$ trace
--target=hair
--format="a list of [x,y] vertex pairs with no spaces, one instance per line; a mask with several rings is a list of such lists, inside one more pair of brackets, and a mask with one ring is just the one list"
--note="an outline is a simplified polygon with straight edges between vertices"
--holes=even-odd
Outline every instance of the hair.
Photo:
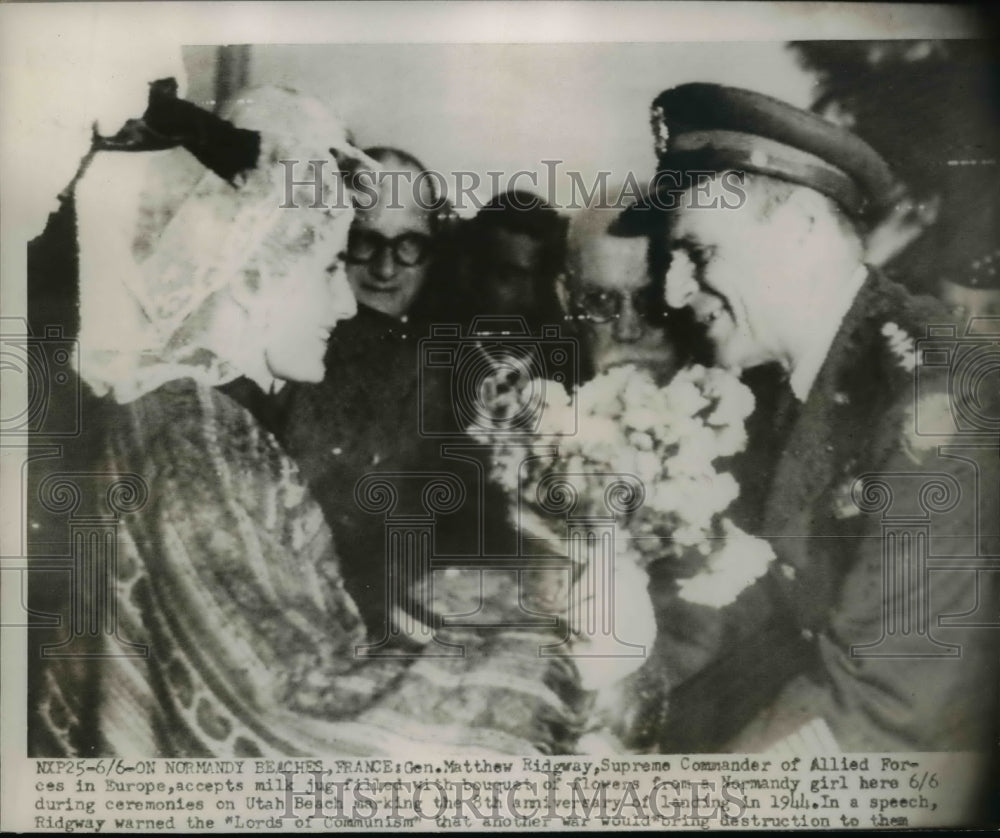
[[[649,258],[650,236],[648,227],[628,223],[632,211],[629,206],[622,210],[613,210],[609,208],[620,206],[626,187],[620,186],[608,192],[610,200],[607,207],[598,206],[586,207],[573,214],[567,235],[567,245],[566,264],[568,275],[569,292],[573,295],[579,292],[578,284],[587,272],[583,261],[585,250],[591,241],[605,237],[639,240],[645,244],[647,249],[647,262],[652,293],[657,293],[657,278],[653,273]],[[658,290],[662,292],[663,281],[661,276]],[[663,294],[659,292],[659,299],[663,300]]]
[[[421,176],[427,176],[428,170],[424,163],[408,152],[394,147],[384,146],[373,146],[362,151],[382,166],[393,167],[398,170],[410,170]],[[436,206],[440,200],[440,194],[433,178],[423,177],[424,182],[428,183],[431,191],[432,205]]]
[[[426,209],[434,242],[433,253],[427,266],[424,284],[408,311],[411,320],[429,322],[445,315],[455,292],[456,254],[456,233],[455,216],[450,204],[442,197],[437,179],[424,176],[421,180],[429,190],[430,203]],[[362,151],[379,164],[389,169],[415,172],[418,176],[425,175],[430,171],[421,160],[407,151],[392,146],[371,146]]]
[[[830,197],[807,186],[765,174],[749,171],[734,172],[740,176],[748,199],[745,206],[752,214],[754,221],[767,222],[789,203],[797,201],[807,204],[811,212],[816,211],[828,217],[846,242],[856,243],[859,251],[863,251],[865,236],[858,222]],[[650,269],[653,280],[662,282],[669,264],[664,237],[655,230],[651,234],[650,253]],[[696,172],[684,172],[682,183],[685,188],[692,188],[705,173]],[[648,231],[650,219],[633,219],[632,226]],[[655,212],[654,216],[666,222],[670,215],[670,210]]]
[[562,271],[565,264],[567,224],[566,220],[557,210],[538,195],[527,190],[511,189],[493,196],[490,201],[479,210],[472,223],[472,230],[477,248],[482,248],[489,233],[500,230],[526,236],[542,244],[541,271],[546,280],[553,279]]
[[422,189],[426,188],[429,194],[429,201],[422,201],[421,205],[427,212],[431,228],[431,232],[435,235],[442,232],[454,219],[453,207],[441,193],[438,180],[430,175],[430,170],[416,156],[399,148],[387,146],[373,146],[363,150],[363,153],[379,164],[393,171],[407,171],[415,173],[417,177],[410,185],[419,181]]
[[809,200],[821,207],[833,220],[838,230],[846,237],[863,240],[863,234],[854,218],[845,211],[840,204],[825,194],[808,186],[773,176],[750,171],[735,172],[740,175],[747,194],[755,196],[748,203],[757,219],[763,221],[767,220],[790,202],[801,199],[807,193],[811,194]]
[[865,238],[857,221],[844,210],[840,204],[825,194],[807,186],[764,175],[747,173],[744,181],[752,210],[756,219],[766,223],[779,212],[790,206],[796,212],[802,213],[811,223],[811,232],[808,247],[823,247],[825,260],[832,263],[842,259],[847,263],[857,263],[863,261],[865,249]]
[[[666,252],[657,236],[651,235],[648,226],[637,226],[629,208],[616,212],[600,207],[587,207],[573,214],[567,237],[567,289],[571,313],[582,290],[581,284],[586,277],[585,252],[589,242],[600,237],[629,239],[641,242],[646,251],[648,283],[643,293],[647,304],[646,324],[652,329],[662,330],[675,350],[679,364],[694,362],[711,363],[711,348],[690,309],[670,310],[665,301]],[[579,323],[574,334],[583,347],[582,378],[587,381],[596,373],[587,326]],[[609,205],[616,206],[621,193],[611,192],[612,200]]]

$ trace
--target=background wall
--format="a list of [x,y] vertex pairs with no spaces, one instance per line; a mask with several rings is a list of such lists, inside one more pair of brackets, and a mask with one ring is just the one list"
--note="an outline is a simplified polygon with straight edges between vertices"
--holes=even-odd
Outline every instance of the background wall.
[[[630,44],[250,45],[245,75],[249,84],[282,84],[313,95],[343,115],[360,145],[393,144],[414,153],[430,168],[445,172],[465,170],[479,172],[485,181],[476,194],[483,201],[492,193],[486,171],[503,171],[502,185],[519,169],[539,172],[540,193],[546,194],[544,160],[564,160],[558,171],[579,170],[588,184],[600,170],[611,170],[609,182],[622,181],[630,170],[643,183],[655,170],[648,111],[651,100],[663,89],[688,81],[710,81],[750,87],[807,107],[815,97],[813,78],[801,69],[783,42],[748,43],[694,43]],[[207,105],[217,93],[213,47],[187,48],[188,97]],[[565,205],[571,194],[570,180],[563,174],[556,179],[555,199]]]

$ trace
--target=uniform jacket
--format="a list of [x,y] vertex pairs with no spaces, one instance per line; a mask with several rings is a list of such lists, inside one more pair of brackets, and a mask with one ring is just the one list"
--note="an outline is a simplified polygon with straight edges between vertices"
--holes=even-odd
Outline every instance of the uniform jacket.
[[[774,377],[758,369],[751,378],[759,402],[748,428],[750,443],[734,469],[741,484],[742,526],[768,539],[777,556],[769,573],[728,608],[715,612],[680,602],[671,595],[669,581],[652,581],[661,625],[657,646],[640,679],[647,723],[635,741],[667,751],[762,751],[818,717],[824,719],[841,750],[943,750],[987,747],[996,709],[998,610],[994,584],[1000,564],[996,369],[977,382],[977,403],[958,392],[973,380],[963,359],[989,341],[965,337],[961,326],[931,347],[938,365],[919,363],[929,327],[949,324],[949,318],[933,299],[914,297],[873,271],[845,317],[804,405]],[[955,426],[956,408],[966,416],[961,429]]]

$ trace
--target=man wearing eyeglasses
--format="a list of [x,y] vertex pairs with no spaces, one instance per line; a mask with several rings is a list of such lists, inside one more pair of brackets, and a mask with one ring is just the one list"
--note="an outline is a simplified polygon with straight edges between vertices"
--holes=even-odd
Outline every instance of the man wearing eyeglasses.
[[568,251],[564,306],[584,344],[585,372],[589,377],[616,366],[631,364],[647,370],[661,383],[665,383],[676,369],[675,350],[666,330],[666,305],[650,277],[647,264],[647,239],[641,236],[619,235],[615,228],[619,212],[615,209],[595,206],[581,210],[571,221],[568,237]]
[[374,178],[369,189],[360,194],[358,211],[350,233],[346,255],[348,279],[359,303],[385,315],[406,322],[427,283],[435,230],[435,206],[437,195],[422,163],[407,153],[391,148],[378,147],[369,149],[370,156],[385,168],[381,175],[392,173],[391,177]]

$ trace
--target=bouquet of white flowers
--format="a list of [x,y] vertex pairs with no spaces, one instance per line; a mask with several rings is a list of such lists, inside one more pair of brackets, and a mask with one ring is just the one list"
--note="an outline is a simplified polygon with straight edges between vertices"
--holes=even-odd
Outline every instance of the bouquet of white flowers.
[[[679,594],[688,601],[716,607],[726,605],[763,573],[774,556],[768,542],[744,533],[724,514],[740,492],[733,475],[715,470],[714,461],[741,452],[746,444],[745,421],[755,407],[752,392],[730,371],[697,365],[682,369],[666,386],[658,387],[648,372],[630,365],[610,369],[568,395],[562,385],[552,382],[489,391],[484,399],[493,416],[469,432],[492,445],[492,477],[504,487],[524,522],[543,523],[558,532],[552,511],[543,498],[554,478],[574,495],[573,516],[607,516],[609,508],[616,518],[616,562],[627,558],[644,568],[655,559],[668,558],[677,561]],[[510,426],[508,416],[523,416],[524,401],[533,399],[537,423],[528,431]],[[608,474],[627,478],[609,484]]]

